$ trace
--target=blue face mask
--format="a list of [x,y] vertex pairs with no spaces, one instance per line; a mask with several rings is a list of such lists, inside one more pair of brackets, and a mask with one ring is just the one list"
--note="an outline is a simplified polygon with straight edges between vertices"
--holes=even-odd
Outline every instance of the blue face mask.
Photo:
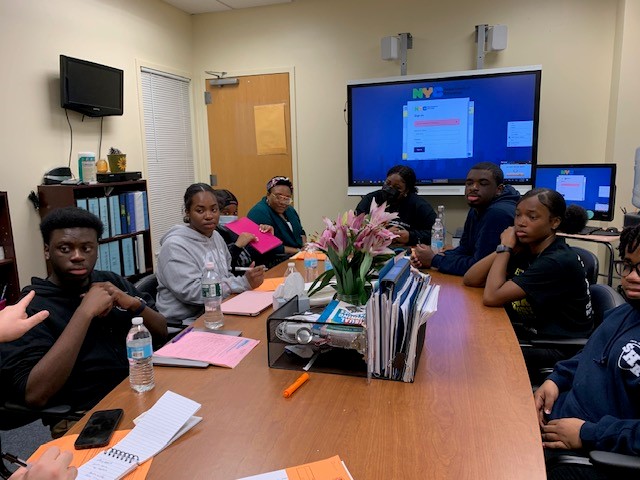
[[218,225],[223,226],[227,224],[237,220],[239,216],[235,215],[220,215]]

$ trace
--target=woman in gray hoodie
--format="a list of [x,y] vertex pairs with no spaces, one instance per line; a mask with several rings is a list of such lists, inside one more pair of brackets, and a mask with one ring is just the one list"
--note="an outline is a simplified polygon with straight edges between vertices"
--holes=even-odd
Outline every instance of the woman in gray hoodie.
[[195,319],[202,314],[204,310],[201,295],[201,277],[206,261],[212,261],[221,284],[224,296],[258,287],[264,280],[264,268],[252,266],[243,277],[235,277],[230,273],[231,257],[225,242],[216,230],[218,224],[220,213],[214,190],[208,184],[198,183],[188,187],[184,196],[185,225],[175,225],[162,237],[157,269],[158,289],[156,307],[167,320],[182,321]]

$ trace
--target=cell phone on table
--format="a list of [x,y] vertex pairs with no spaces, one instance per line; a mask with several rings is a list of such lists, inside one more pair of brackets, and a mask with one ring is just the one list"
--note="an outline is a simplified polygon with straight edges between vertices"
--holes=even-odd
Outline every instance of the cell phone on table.
[[75,449],[84,449],[102,447],[108,444],[123,415],[123,409],[106,410],[98,411],[93,413],[77,438],[74,445]]

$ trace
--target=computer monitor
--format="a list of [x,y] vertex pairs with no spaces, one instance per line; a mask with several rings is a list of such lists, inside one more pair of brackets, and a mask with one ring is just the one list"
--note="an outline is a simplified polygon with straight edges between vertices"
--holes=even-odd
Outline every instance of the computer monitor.
[[477,70],[351,81],[347,84],[349,195],[361,195],[380,188],[390,167],[399,164],[409,166],[415,171],[419,193],[429,195],[462,195],[468,170],[476,163],[490,161],[503,168],[506,183],[528,190],[533,183],[532,173],[537,163],[538,129],[541,76],[541,66],[526,66],[497,69]]
[[575,204],[584,208],[591,220],[612,221],[614,216],[615,196],[615,186],[616,164],[610,163],[608,164],[572,164],[536,165],[535,188],[551,188],[562,194],[568,205]]

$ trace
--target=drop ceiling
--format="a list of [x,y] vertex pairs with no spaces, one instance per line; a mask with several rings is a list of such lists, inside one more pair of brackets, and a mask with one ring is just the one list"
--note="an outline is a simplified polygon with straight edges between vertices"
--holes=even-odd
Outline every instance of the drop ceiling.
[[284,3],[290,3],[294,0],[163,0],[168,3],[187,13],[192,14],[198,14],[214,12],[219,12],[237,9],[263,6]]

